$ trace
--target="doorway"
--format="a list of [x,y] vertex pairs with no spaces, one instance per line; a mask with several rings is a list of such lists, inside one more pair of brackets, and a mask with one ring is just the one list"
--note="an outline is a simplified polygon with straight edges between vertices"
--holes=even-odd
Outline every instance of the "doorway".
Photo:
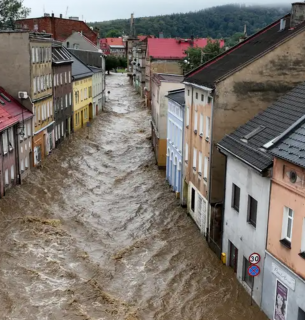
[[83,122],[84,124],[83,117],[83,109],[81,112],[81,127],[83,127]]
[[233,268],[235,274],[237,271],[238,254],[238,249],[234,246],[232,242],[229,241],[229,248],[230,252],[229,257],[229,265],[232,269]]

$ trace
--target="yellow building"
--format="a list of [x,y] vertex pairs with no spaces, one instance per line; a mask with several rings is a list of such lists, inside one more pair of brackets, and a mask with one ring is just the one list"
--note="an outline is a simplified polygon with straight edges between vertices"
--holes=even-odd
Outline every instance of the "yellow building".
[[74,56],[72,55],[73,62],[72,65],[73,101],[73,130],[75,131],[85,126],[88,121],[89,123],[89,111],[92,106],[92,78],[93,72],[84,64]]

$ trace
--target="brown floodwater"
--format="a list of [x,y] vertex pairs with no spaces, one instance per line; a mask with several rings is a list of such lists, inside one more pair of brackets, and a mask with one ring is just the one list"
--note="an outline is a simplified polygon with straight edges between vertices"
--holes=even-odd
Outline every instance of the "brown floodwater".
[[89,130],[85,128],[64,141],[42,165],[40,169],[34,170],[24,184],[13,189],[0,202],[0,320],[55,320],[59,319],[88,320],[174,320],[232,320],[267,319],[256,306],[250,306],[250,297],[238,283],[231,269],[224,266],[210,250],[192,220],[181,207],[164,179],[164,173],[156,168],[150,141],[150,114],[139,97],[129,85],[126,75],[114,74],[107,77],[107,89],[110,93],[105,112],[96,119]]

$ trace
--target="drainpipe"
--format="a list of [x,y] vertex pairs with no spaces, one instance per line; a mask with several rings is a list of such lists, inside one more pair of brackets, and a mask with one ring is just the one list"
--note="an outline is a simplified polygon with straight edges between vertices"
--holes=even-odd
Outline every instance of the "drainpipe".
[[[210,242],[210,238],[211,228],[210,230],[211,224],[211,220],[210,222],[211,216],[211,179],[212,163],[213,143],[213,125],[214,105],[214,98],[213,96],[211,109],[210,136],[210,148],[209,167],[209,175],[208,180],[209,178],[208,201],[208,225],[208,229],[207,236],[208,242]],[[215,89],[214,91],[214,96],[215,94]]]
[[[269,191],[269,200],[268,207],[267,224],[266,234],[265,245],[264,262],[264,264],[261,269],[262,271],[262,282],[261,297],[260,304],[259,306],[262,311],[262,308],[263,297],[264,287],[264,275],[266,254],[267,246],[268,239],[267,238],[269,229],[269,225],[270,207],[270,203],[272,187],[272,175],[273,175],[272,173],[270,179],[269,177],[270,182]],[[273,169],[272,167],[271,170]]]
[[226,192],[226,182],[227,174],[226,176],[227,168],[227,156],[225,156],[225,171],[224,188],[224,197],[222,210],[221,217],[221,242],[220,247],[221,251],[220,254],[222,253],[223,245],[223,239],[224,221],[225,210]]

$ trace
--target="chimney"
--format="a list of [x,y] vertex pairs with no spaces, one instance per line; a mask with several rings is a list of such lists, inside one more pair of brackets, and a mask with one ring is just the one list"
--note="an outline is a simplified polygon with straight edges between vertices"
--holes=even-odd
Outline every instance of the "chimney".
[[60,18],[62,19],[62,14],[60,14]]
[[54,13],[52,13],[52,18],[54,18]]
[[160,32],[159,34],[159,38],[164,38],[163,32]]
[[292,3],[292,7],[290,21],[290,28],[293,28],[299,24],[305,21],[305,3],[303,2],[295,2],[297,3]]
[[191,35],[190,40],[189,42],[191,47],[193,47],[194,43],[194,37],[195,36]]

